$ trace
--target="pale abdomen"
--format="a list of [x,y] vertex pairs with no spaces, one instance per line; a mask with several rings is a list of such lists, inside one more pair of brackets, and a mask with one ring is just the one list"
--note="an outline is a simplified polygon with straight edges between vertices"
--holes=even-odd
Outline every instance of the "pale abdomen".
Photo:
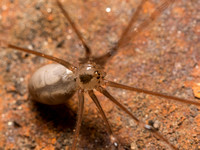
[[31,95],[32,99],[44,104],[53,105],[61,104],[64,103],[74,94],[76,90],[76,86],[75,75],[69,70],[63,66],[59,64],[49,64],[40,68],[34,73],[29,82],[28,86],[30,95]]

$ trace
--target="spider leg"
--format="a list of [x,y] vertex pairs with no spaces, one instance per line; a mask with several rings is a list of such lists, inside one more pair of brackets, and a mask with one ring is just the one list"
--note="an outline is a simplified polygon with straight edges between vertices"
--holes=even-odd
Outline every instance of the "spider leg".
[[110,136],[111,142],[112,143],[116,146],[118,145],[116,141],[117,141],[117,140],[114,135],[111,128],[107,118],[100,104],[98,99],[94,93],[93,90],[90,90],[88,93],[91,98],[96,105],[103,119],[106,124],[107,129]]
[[125,42],[123,43],[122,43],[121,47],[125,46],[127,42],[128,42],[132,39],[139,35],[140,33],[144,31],[144,29],[148,27],[151,23],[155,21],[158,16],[162,14],[162,12],[166,10],[175,0],[166,0],[158,6],[150,16],[150,17],[146,19],[143,23],[139,24],[141,25],[129,33],[127,37]]
[[19,47],[11,44],[6,45],[10,48],[15,49],[19,51],[23,51],[24,52],[29,53],[45,58],[49,60],[51,60],[60,64],[64,66],[70,70],[74,72],[76,68],[76,67],[71,64],[68,62],[63,60],[49,55],[39,52],[31,50],[30,50],[26,48]]
[[136,37],[142,32],[143,32],[145,28],[155,20],[158,16],[162,14],[162,12],[168,8],[175,0],[166,0],[161,3],[153,12],[150,16],[150,17],[143,21],[145,22],[141,23],[137,29],[131,32],[132,25],[133,25],[139,16],[139,14],[142,9],[141,9],[146,1],[147,0],[142,0],[138,7],[137,7],[136,11],[133,15],[128,25],[123,32],[120,39],[118,41],[116,45],[107,53],[101,56],[97,57],[94,58],[95,62],[102,65],[105,65],[108,60],[116,54],[120,47],[122,47],[132,39]]
[[56,0],[58,6],[61,10],[61,11],[70,24],[72,28],[76,34],[83,45],[83,46],[85,50],[86,59],[87,58],[89,58],[91,54],[91,51],[89,47],[85,42],[82,36],[81,35],[81,34],[77,28],[75,24],[70,17],[68,13],[63,7],[59,0]]
[[110,94],[107,90],[102,87],[99,87],[97,90],[105,96],[120,108],[125,112],[133,119],[137,122],[137,124],[143,128],[148,129],[149,132],[150,130],[152,134],[160,139],[161,139],[166,143],[167,143],[168,146],[171,146],[169,147],[175,150],[177,150],[177,148],[173,145],[165,138],[157,131],[151,126],[146,124],[138,119],[125,107],[120,103],[111,95]]
[[130,30],[132,26],[138,18],[140,12],[142,7],[144,4],[146,0],[142,0],[140,4],[137,8],[135,13],[133,15],[130,21],[129,22],[129,23],[123,32],[120,38],[115,46],[107,53],[99,57],[95,58],[95,61],[99,64],[105,65],[105,64],[109,58],[115,55],[115,52],[116,54],[121,44],[123,43],[126,36]]
[[141,93],[150,94],[148,95],[158,96],[163,98],[167,98],[167,100],[171,100],[183,103],[197,105],[195,106],[200,106],[200,103],[198,102],[193,101],[177,97],[173,96],[170,96],[168,95],[155,92],[142,89],[129,86],[117,83],[110,81],[104,80],[105,84],[108,86],[119,88],[127,90],[135,91]]
[[78,138],[80,130],[82,120],[83,116],[84,104],[84,94],[83,90],[79,89],[78,92],[79,103],[78,106],[78,113],[76,126],[74,135],[73,140],[72,148],[70,149],[74,150],[76,149],[76,145]]

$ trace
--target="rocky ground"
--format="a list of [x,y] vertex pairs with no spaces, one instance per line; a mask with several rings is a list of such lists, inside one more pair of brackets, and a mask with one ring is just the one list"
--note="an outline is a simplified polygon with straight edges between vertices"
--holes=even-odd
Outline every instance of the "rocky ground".
[[[200,102],[198,98],[200,89],[200,30],[200,1],[196,0],[191,1],[181,0],[176,0],[172,7],[168,8],[163,14],[142,33],[127,43],[106,65],[107,79],[136,87],[159,92],[183,98]],[[0,143],[0,149],[69,149],[72,143],[73,132],[76,120],[77,100],[76,95],[69,101],[65,105],[53,107],[42,105],[29,100],[27,88],[28,80],[33,72],[41,66],[52,62],[39,57],[9,49],[2,46],[0,50]],[[84,50],[69,24],[60,11],[54,0],[0,0],[0,40],[5,40],[13,44],[35,50],[64,59],[74,64],[78,64],[78,58],[84,56]],[[108,88],[109,92],[128,108],[139,119],[147,123],[151,121],[161,134],[171,143],[179,149],[200,149],[200,114],[199,107],[180,103],[161,98],[113,88]],[[106,1],[80,0],[63,0],[62,3],[78,27],[86,42],[91,47],[93,55],[101,55],[107,51],[116,43],[127,24],[132,14],[138,6],[140,0],[128,0],[124,1],[116,0]],[[139,127],[132,119],[103,96],[97,93],[97,95],[111,124],[113,130],[122,145],[122,149],[133,149],[131,150],[144,149],[152,150],[159,149],[168,149],[167,145],[162,141],[151,135],[151,133]],[[104,124],[95,106],[86,94],[86,99],[84,117],[79,140],[78,149],[111,149],[109,138]],[[149,15],[159,2],[158,0],[153,2],[149,1],[145,4],[137,21],[136,25]]]

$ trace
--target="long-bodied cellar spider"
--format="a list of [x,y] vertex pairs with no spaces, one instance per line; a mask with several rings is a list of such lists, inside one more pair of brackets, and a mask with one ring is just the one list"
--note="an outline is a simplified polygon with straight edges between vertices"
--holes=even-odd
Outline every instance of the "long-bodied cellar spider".
[[[131,44],[120,50],[106,65],[107,78],[110,80],[114,79],[126,85],[139,85],[135,87],[142,87],[144,90],[149,88],[153,91],[158,91],[165,94],[167,90],[177,96],[189,98],[181,92],[186,92],[183,87],[183,81],[187,79],[188,72],[184,73],[184,69],[179,75],[178,71],[184,68],[183,65],[186,60],[193,61],[191,59],[183,57],[191,52],[195,58],[195,51],[184,49],[182,43],[181,38],[183,33],[179,32],[177,33],[180,39],[179,44],[174,46],[168,41],[173,41],[171,38],[161,37],[166,42],[172,47],[168,47],[161,44],[162,48],[157,48],[157,39],[143,39],[151,33],[146,32],[142,36],[137,36],[142,39],[135,39],[137,42]],[[191,105],[190,107],[187,105],[175,102],[171,102],[167,99],[159,98],[151,96],[146,96],[142,94],[136,96],[135,93],[116,89],[115,93],[113,89],[110,89],[110,93],[118,100],[126,105],[130,111],[146,124],[149,122],[158,122],[159,126],[158,131],[174,146],[181,149],[185,148],[183,142],[179,142],[182,136],[189,140],[187,149],[195,149],[198,145],[198,107]],[[97,16],[88,17],[88,18],[81,14],[83,10],[78,10],[79,6],[70,9],[74,11],[69,14],[73,17],[77,17],[75,12],[80,13],[76,19],[81,22],[78,24],[78,28],[84,36],[84,41],[92,47],[92,54],[96,56],[100,56],[106,52],[104,49],[113,47],[126,27],[132,15],[139,7],[141,1],[132,1],[134,2],[119,3],[117,8],[113,4],[112,8],[107,1],[107,6],[101,3],[95,2],[86,2],[82,3],[86,10],[90,8],[90,13],[98,8],[105,8],[104,12],[109,17],[101,19],[106,22],[110,19],[110,23],[114,26],[110,26],[101,29],[102,23],[100,20],[95,18],[96,17],[104,16],[98,11]],[[23,30],[23,20],[21,20],[18,30],[13,30],[12,34],[17,38],[21,38],[20,46],[23,45],[23,41],[27,38],[28,48],[38,49],[34,43],[28,43],[31,39],[39,38],[36,43],[40,45],[40,48],[48,50],[52,48],[55,48],[54,39],[58,40],[60,43],[57,42],[57,51],[47,52],[48,54],[55,53],[56,57],[64,55],[60,52],[61,48],[67,49],[65,46],[71,46],[64,52],[68,55],[80,52],[84,57],[84,49],[77,45],[76,42],[81,44],[71,28],[69,23],[64,22],[68,26],[63,28],[64,24],[61,20],[61,25],[50,23],[57,19],[53,11],[57,11],[61,14],[57,5],[53,6],[49,6],[46,0],[41,8],[41,3],[28,2],[23,5],[28,7],[29,6],[34,5],[37,12],[41,12],[44,17],[43,18],[40,13],[35,15],[39,18],[30,18],[30,24],[36,22],[40,23],[38,29],[44,29],[41,32],[41,38],[45,39],[43,44],[42,44],[39,37],[33,37],[36,36],[34,28],[30,27],[28,23],[26,23]],[[21,115],[28,111],[32,116],[31,110],[22,109],[23,107],[27,108],[26,103],[21,105],[21,101],[26,101],[23,97],[25,94],[25,82],[23,81],[24,71],[27,75],[30,70],[21,67],[30,67],[29,58],[34,62],[37,61],[41,61],[41,59],[37,60],[34,56],[24,55],[17,52],[14,56],[8,53],[7,57],[11,58],[6,65],[2,61],[2,65],[7,66],[7,80],[17,78],[12,88],[12,84],[4,86],[4,88],[8,95],[6,99],[9,100],[12,96],[20,99],[9,104],[7,109],[12,108],[15,112],[8,122],[8,127],[5,133],[8,135],[5,142],[12,143],[19,143],[18,139],[27,139],[20,143],[25,147],[27,143],[31,141],[28,133],[22,131],[30,131],[24,127],[26,123],[30,123],[31,120],[27,120]],[[111,103],[109,101],[105,101],[103,97],[98,98],[102,104],[103,109],[106,107],[104,111],[108,113],[108,118],[114,132],[121,144],[122,142],[126,143],[122,148],[139,148],[160,149],[163,147],[167,149],[170,145],[166,146],[166,143],[160,138],[154,138],[152,134],[140,127],[136,127],[136,123],[132,120],[125,114],[121,114],[121,116],[126,116],[125,119],[118,114],[110,114],[110,110],[112,112],[118,108],[110,108]],[[123,11],[127,11],[124,9],[119,13],[116,12],[116,21],[118,18],[122,24],[120,28],[114,27],[117,25],[113,23],[113,19],[112,12],[115,12],[115,9],[120,9],[124,8],[121,6],[125,6],[131,10],[130,12],[125,12],[123,17]],[[146,5],[140,9],[144,12],[151,11],[146,8],[152,7],[155,8],[163,2],[156,2],[155,6],[149,2],[146,2]],[[17,128],[18,126],[21,131],[16,140],[11,134],[12,128]],[[89,114],[95,111],[89,109],[87,110],[89,117],[92,116],[91,120],[86,119],[83,123],[84,125],[88,121],[92,122],[92,118],[96,120],[101,120],[93,115]],[[61,38],[62,33],[59,29],[65,29],[61,31],[66,31],[67,27],[67,37],[68,41],[63,43],[64,38]],[[9,114],[5,109],[1,120],[5,121],[9,118]],[[52,132],[50,138],[46,142],[50,139],[53,140],[49,143],[56,141],[54,145],[59,146],[59,140],[52,136]],[[83,144],[82,148],[86,147],[89,148],[95,148],[94,145],[89,146],[84,142],[79,141],[79,144]],[[157,36],[167,36],[161,34],[164,27],[167,28],[167,25],[163,25],[164,23],[159,26],[161,29],[161,33],[157,34]],[[22,74],[11,69],[17,67],[22,68]],[[97,144],[96,148],[106,148],[107,144]],[[183,9],[175,9],[174,13],[181,15]],[[148,45],[147,49],[146,51],[139,47],[142,45]],[[101,38],[103,32],[107,32],[111,34]],[[72,42],[75,46],[73,47],[69,41],[73,39],[74,37],[77,41]],[[115,35],[111,36],[113,31],[113,27],[117,28]],[[84,28],[84,24],[87,20],[89,28]],[[112,75],[112,70],[118,72],[117,76]],[[74,58],[68,58],[67,62],[73,62]],[[154,64],[159,63],[157,68],[152,67],[152,64]],[[38,144],[37,139],[39,137],[33,137],[34,141]],[[96,33],[92,35],[88,34],[94,30]],[[48,36],[54,33],[60,34],[61,35]],[[167,66],[166,62],[174,67],[171,68]],[[105,125],[102,123],[99,127],[102,129]],[[150,76],[144,76],[145,72],[149,73]],[[177,78],[181,77],[181,80],[175,80],[175,76]],[[133,50],[137,52],[136,56],[134,56]],[[11,74],[15,72],[14,76],[9,76],[8,74]],[[118,128],[124,125],[124,126],[128,126],[121,129]],[[175,122],[169,121],[170,119],[174,121],[173,119],[177,119]],[[155,83],[150,81],[154,79],[157,82]],[[169,23],[174,20],[169,18]],[[143,59],[139,64],[138,65],[139,59]],[[88,104],[95,108],[94,104]],[[189,130],[185,132],[185,130],[188,126]],[[66,1],[63,5],[68,6]],[[166,126],[164,119],[165,119],[168,124]],[[24,62],[18,62],[18,57],[20,61],[26,61]],[[97,129],[98,129],[98,121],[96,123]],[[49,28],[43,25],[48,24]],[[33,15],[30,10],[29,15]],[[105,41],[109,41],[111,43],[105,43]],[[138,48],[134,46],[138,43]],[[125,122],[121,126],[120,122]],[[154,29],[158,32],[160,29]],[[143,40],[144,44],[139,42]],[[163,58],[159,60],[158,56]],[[130,143],[127,145],[127,139]],[[45,147],[48,149],[48,143]],[[51,33],[54,29],[56,32]],[[70,2],[72,6],[74,2]],[[22,7],[24,11],[27,9]],[[48,45],[48,49],[44,47]],[[25,56],[25,60],[21,59]],[[179,88],[178,92],[175,88]],[[120,113],[123,111],[118,111],[116,112]],[[168,132],[167,136],[164,132]],[[136,4],[135,9],[133,4]],[[47,22],[43,21],[45,18]],[[97,44],[93,42],[98,41]],[[115,121],[111,122],[113,118]],[[16,144],[15,147],[20,146]],[[7,7],[2,9],[8,9]],[[60,28],[56,27],[60,25]],[[24,31],[24,35],[20,35],[23,33]],[[100,37],[96,35],[98,33]],[[132,34],[129,34],[132,38]],[[125,38],[127,40],[129,36]],[[11,44],[9,47],[13,47]],[[179,59],[178,55],[181,55]],[[194,65],[194,62],[190,64]],[[145,110],[149,108],[149,111]],[[169,117],[175,117],[172,119]],[[10,61],[13,59],[14,62]],[[137,75],[136,71],[139,72]],[[35,122],[34,120],[31,125]],[[22,144],[24,141],[25,145]],[[169,0],[165,2],[170,2]],[[2,36],[4,32],[2,31]],[[160,87],[164,84],[162,88]],[[86,101],[88,100],[86,96]],[[108,135],[104,133],[103,135]]]

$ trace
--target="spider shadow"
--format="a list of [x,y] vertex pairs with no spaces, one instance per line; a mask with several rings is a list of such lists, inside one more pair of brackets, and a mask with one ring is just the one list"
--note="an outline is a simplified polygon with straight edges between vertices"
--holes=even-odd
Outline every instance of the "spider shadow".
[[[70,141],[73,136],[76,123],[77,114],[75,110],[72,110],[72,108],[70,108],[68,103],[60,105],[56,105],[54,106],[42,104],[32,100],[30,104],[36,113],[36,117],[42,125],[38,127],[41,131],[43,127],[44,128],[49,128],[47,129],[52,130],[56,133],[55,137],[57,137],[57,142],[62,146],[57,148],[62,148],[68,145],[69,146]],[[94,121],[89,120],[89,118],[86,122],[83,117],[83,119],[79,139],[79,146],[77,146],[81,149],[91,149],[98,148],[102,149],[111,145],[109,138],[109,136],[106,131],[105,129],[105,125],[100,122],[101,118],[96,119],[94,125]],[[56,136],[57,135],[59,135],[61,136]],[[103,125],[98,125],[101,124]]]

